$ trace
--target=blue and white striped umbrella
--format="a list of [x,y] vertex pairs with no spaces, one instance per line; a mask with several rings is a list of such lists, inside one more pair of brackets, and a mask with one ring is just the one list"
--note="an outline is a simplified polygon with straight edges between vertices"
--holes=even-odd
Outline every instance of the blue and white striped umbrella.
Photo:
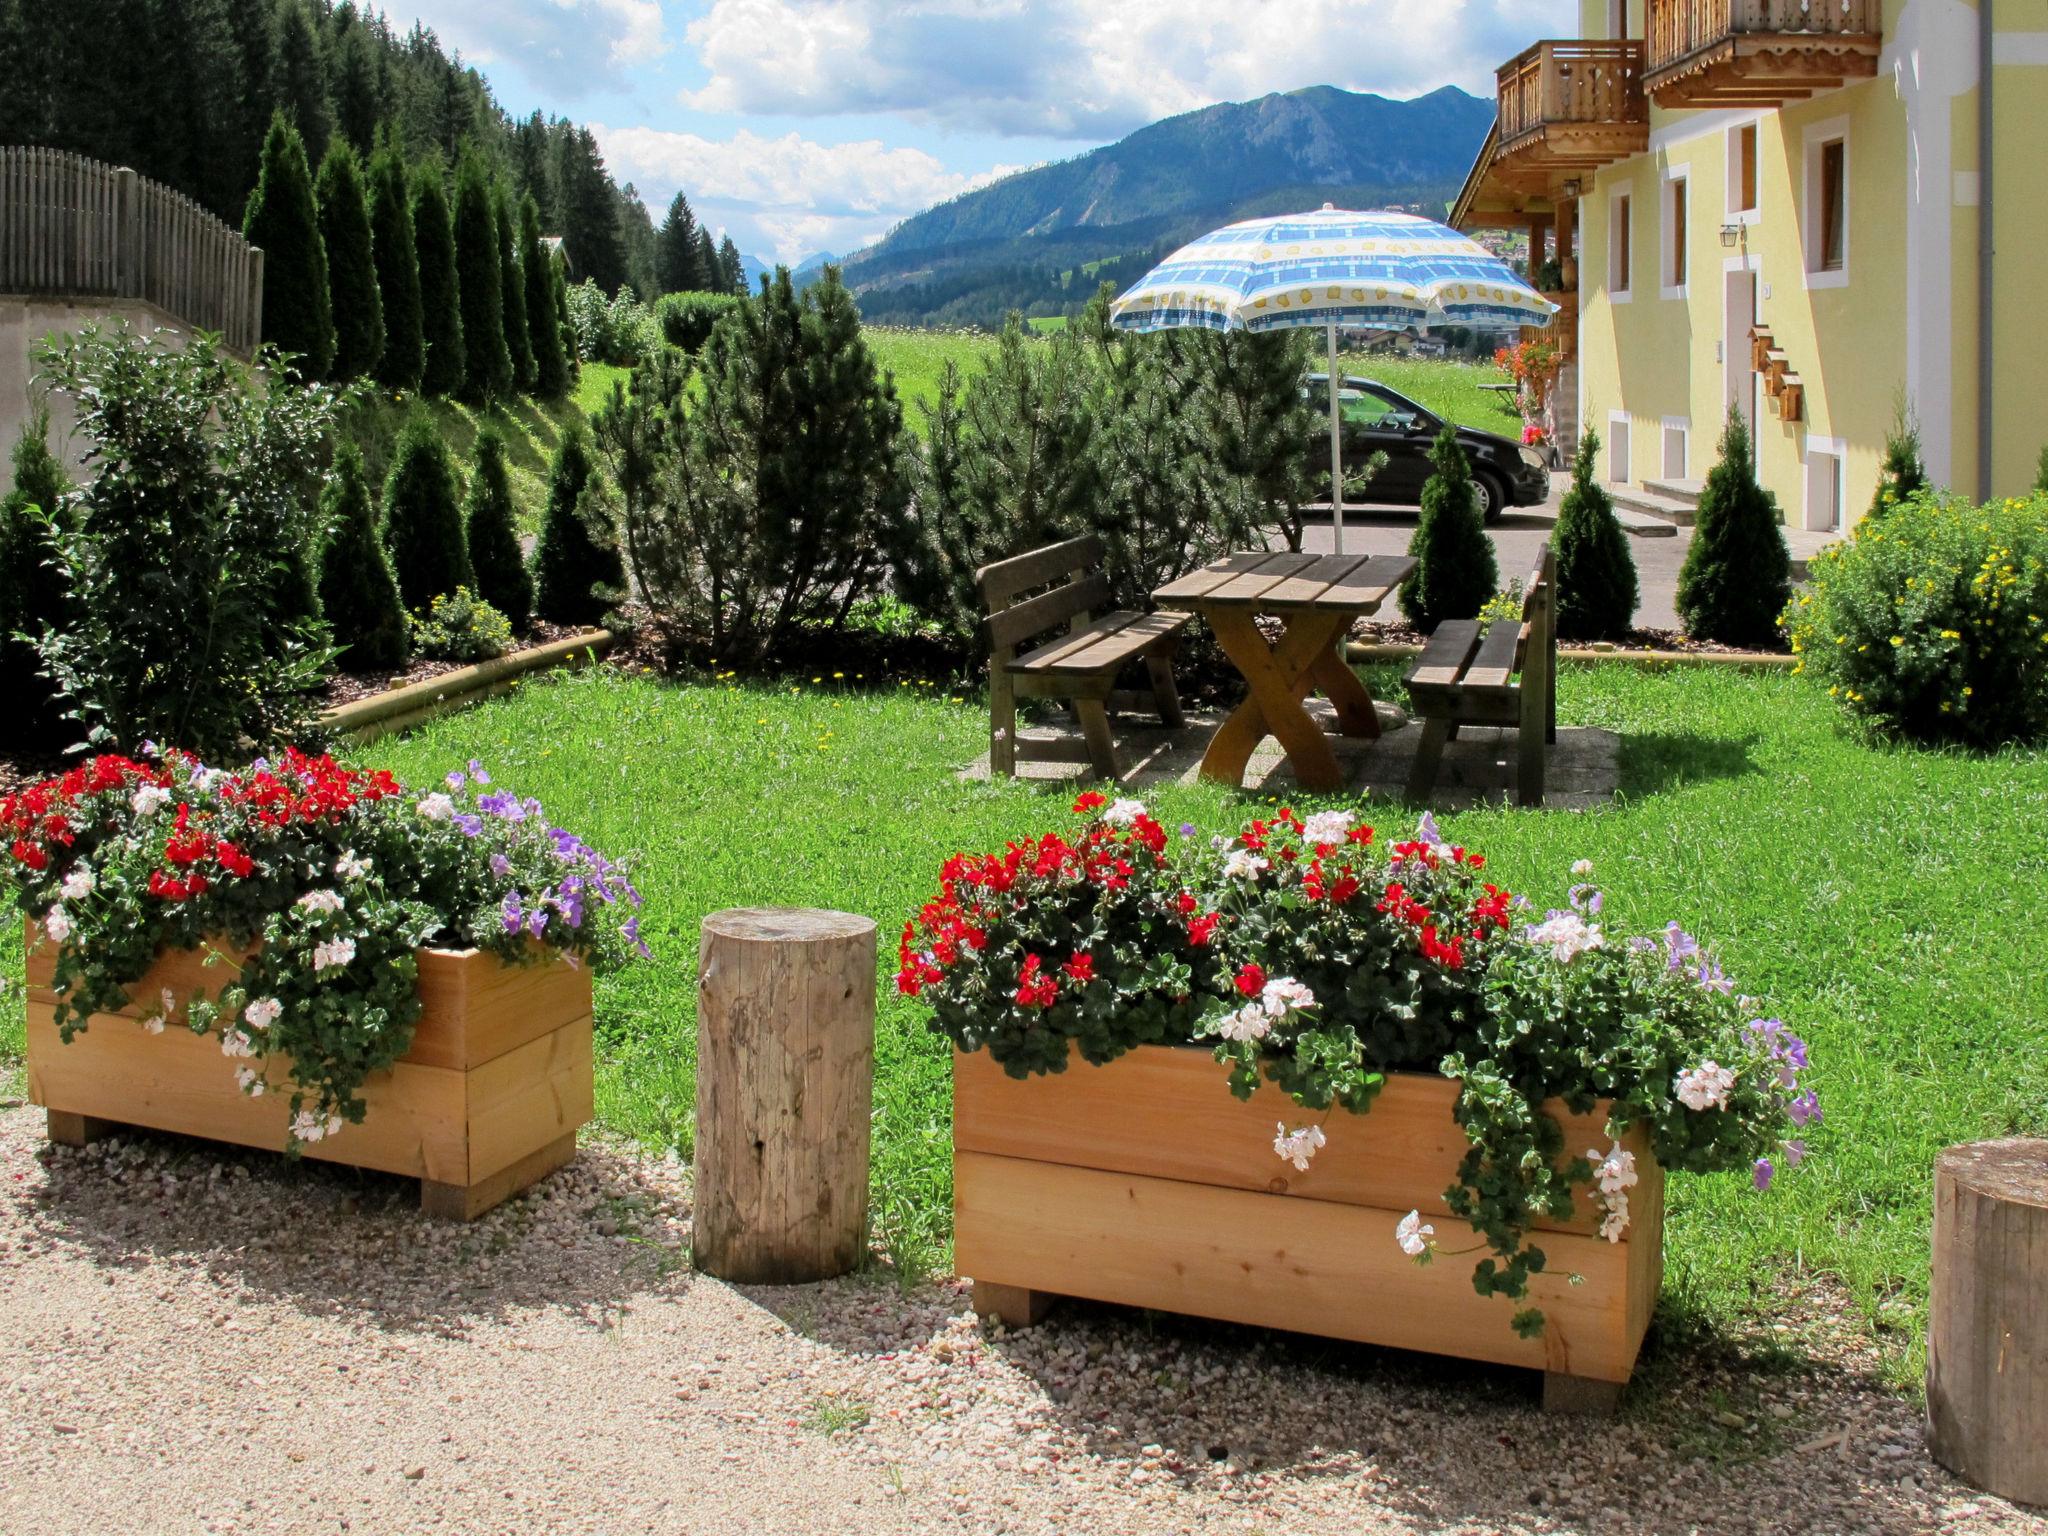
[[1333,531],[1336,551],[1343,553],[1343,497],[1337,352],[1339,328],[1401,329],[1411,325],[1455,324],[1490,330],[1549,325],[1558,310],[1496,257],[1447,226],[1402,212],[1348,212],[1327,204],[1316,212],[1255,218],[1226,226],[1181,247],[1115,300],[1110,312],[1114,327],[1139,333],[1184,327],[1262,331],[1292,327],[1320,326],[1328,330]]

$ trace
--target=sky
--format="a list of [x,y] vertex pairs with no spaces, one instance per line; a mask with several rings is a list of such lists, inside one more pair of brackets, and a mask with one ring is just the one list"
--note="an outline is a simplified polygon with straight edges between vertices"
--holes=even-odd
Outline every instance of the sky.
[[1077,155],[1161,118],[1212,104],[1321,84],[1408,98],[1448,84],[1491,95],[1495,67],[1537,39],[1575,33],[1575,0],[384,0],[396,28],[418,19],[485,74],[508,112],[562,115],[590,125],[615,176],[638,190],[658,223],[679,189],[702,220],[763,260],[793,262],[822,251],[841,256],[873,241],[906,216],[1017,169]]

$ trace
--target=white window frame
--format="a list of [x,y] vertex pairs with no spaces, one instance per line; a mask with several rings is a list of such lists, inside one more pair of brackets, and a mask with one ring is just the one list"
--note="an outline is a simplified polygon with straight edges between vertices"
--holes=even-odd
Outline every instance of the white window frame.
[[[1725,174],[1724,223],[1754,225],[1759,221],[1762,201],[1762,167],[1761,114],[1751,114],[1730,124],[1725,131]],[[1741,151],[1741,134],[1746,130],[1755,130],[1758,142],[1756,176],[1756,205],[1746,209],[1737,208],[1734,202],[1740,182]]]
[[[1802,140],[1802,179],[1800,221],[1802,253],[1802,276],[1807,290],[1848,287],[1851,269],[1851,224],[1852,148],[1848,116],[1840,116],[1809,125],[1804,130]],[[1821,182],[1822,148],[1835,140],[1842,144],[1843,173],[1842,178],[1843,264],[1838,270],[1819,269],[1823,246]]]
[[1687,297],[1691,269],[1690,248],[1686,253],[1686,282],[1673,283],[1668,280],[1674,275],[1674,258],[1677,253],[1677,202],[1682,196],[1686,205],[1687,246],[1692,245],[1693,229],[1691,197],[1692,183],[1687,163],[1664,168],[1659,186],[1660,233],[1659,256],[1659,288],[1661,299],[1682,300]]
[[[1640,251],[1633,227],[1635,183],[1629,181],[1610,189],[1609,198],[1604,283],[1610,304],[1623,304],[1631,302],[1634,278],[1640,265]],[[1629,226],[1627,286],[1614,287],[1615,272],[1620,260],[1621,228]]]
[[[1689,479],[1691,458],[1690,451],[1690,418],[1674,416],[1664,416],[1661,421],[1660,444],[1660,478],[1666,481]],[[1677,432],[1680,440],[1680,464],[1675,474],[1669,469],[1670,435]]]
[[1608,484],[1626,486],[1632,484],[1632,419],[1627,411],[1610,411],[1608,418],[1609,433],[1607,442],[1608,460]]
[[[1846,505],[1847,469],[1847,453],[1845,439],[1824,437],[1809,433],[1804,438],[1802,457],[1802,527],[1808,531],[1829,532],[1846,530],[1849,510]],[[1830,524],[1816,525],[1816,484],[1822,458],[1832,465],[1832,493],[1834,516]]]

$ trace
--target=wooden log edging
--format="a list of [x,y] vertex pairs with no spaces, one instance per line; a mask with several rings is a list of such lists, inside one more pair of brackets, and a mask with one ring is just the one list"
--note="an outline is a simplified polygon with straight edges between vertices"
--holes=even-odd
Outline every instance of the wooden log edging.
[[372,695],[324,711],[319,720],[324,727],[360,742],[370,742],[503,692],[527,674],[557,666],[576,667],[606,655],[617,641],[609,629],[593,629]]
[[[1791,669],[1799,661],[1795,655],[1763,652],[1711,652],[1604,650],[1585,647],[1559,648],[1558,658],[1574,662],[1614,662],[1644,666],[1716,666],[1763,671]],[[1413,659],[1421,654],[1422,646],[1404,643],[1346,642],[1346,657],[1353,662]]]

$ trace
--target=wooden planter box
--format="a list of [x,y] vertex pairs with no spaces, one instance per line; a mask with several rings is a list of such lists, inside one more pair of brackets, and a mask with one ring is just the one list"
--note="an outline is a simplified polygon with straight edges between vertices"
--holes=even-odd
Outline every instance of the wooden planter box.
[[[1470,1280],[1478,1252],[1418,1266],[1397,1247],[1395,1224],[1413,1208],[1435,1223],[1443,1249],[1468,1249],[1481,1239],[1442,1202],[1468,1144],[1451,1116],[1457,1085],[1438,1076],[1395,1074],[1364,1117],[1337,1110],[1322,1121],[1328,1141],[1302,1173],[1273,1152],[1276,1121],[1295,1127],[1311,1117],[1268,1082],[1247,1102],[1229,1093],[1223,1068],[1202,1048],[1142,1047],[1102,1068],[1075,1061],[1064,1075],[1012,1080],[986,1053],[955,1054],[955,1237],[957,1270],[973,1279],[975,1310],[1017,1326],[1038,1320],[1051,1297],[1061,1294],[1544,1370],[1546,1407],[1608,1408],[1630,1375],[1661,1285],[1663,1177],[1640,1131],[1628,1138],[1640,1172],[1622,1242],[1599,1238],[1597,1216],[1539,1224],[1548,1268],[1532,1280],[1528,1304],[1477,1295]],[[1605,1146],[1605,1108],[1573,1117],[1553,1102],[1569,1156]],[[1509,1320],[1525,1304],[1541,1306],[1548,1320],[1539,1338],[1519,1338]]]
[[[303,1156],[420,1178],[422,1209],[431,1215],[470,1220],[573,1158],[576,1132],[593,1113],[592,993],[589,972],[557,959],[515,966],[483,951],[421,950],[417,955],[423,1009],[411,1048],[394,1066],[365,1082],[366,1120],[303,1149]],[[216,1036],[196,1036],[183,1026],[183,1000],[198,990],[216,994],[230,973],[193,950],[163,952],[145,977],[127,989],[134,1001],[116,1015],[96,1014],[67,1046],[54,1024],[54,949],[30,930],[27,963],[27,1058],[30,1099],[47,1108],[50,1139],[78,1146],[128,1124],[282,1152],[289,1118],[288,1062],[276,1060],[271,1092],[253,1099],[241,1092]],[[166,986],[182,1004],[159,1035],[139,1027]]]

